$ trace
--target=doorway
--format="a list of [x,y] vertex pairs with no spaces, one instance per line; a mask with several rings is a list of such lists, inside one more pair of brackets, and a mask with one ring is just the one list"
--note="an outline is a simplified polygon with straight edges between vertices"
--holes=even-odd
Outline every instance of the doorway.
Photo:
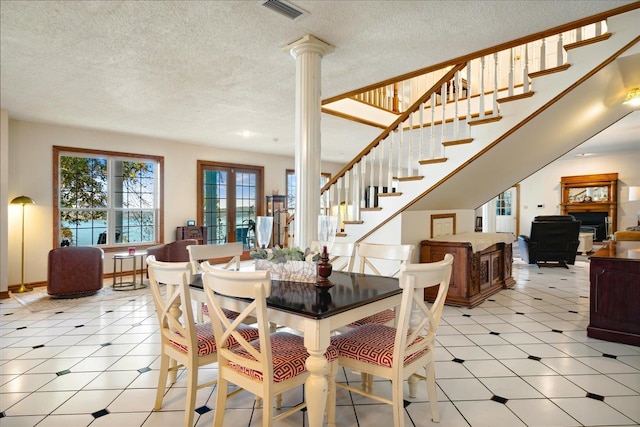
[[483,210],[483,216],[482,220],[483,226],[483,231],[488,232],[499,232],[510,233],[517,237],[519,234],[519,184],[501,193],[495,198],[490,201],[485,205],[488,208]]
[[198,161],[198,223],[207,227],[207,234],[205,240],[206,244],[221,244],[229,242],[242,242],[245,251],[251,250],[255,244],[255,218],[263,212],[263,167],[212,162]]

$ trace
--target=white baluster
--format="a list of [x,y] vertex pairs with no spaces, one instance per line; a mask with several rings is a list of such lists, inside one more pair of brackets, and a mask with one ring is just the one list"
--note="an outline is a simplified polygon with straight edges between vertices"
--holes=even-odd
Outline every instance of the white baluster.
[[497,103],[499,86],[498,81],[498,68],[499,66],[498,53],[494,53],[494,82],[493,105],[493,115],[496,116],[498,115],[498,101]]
[[599,21],[595,23],[595,35],[596,37],[602,35],[603,33],[603,28],[602,21]]
[[484,56],[480,58],[480,100],[479,115],[481,119],[485,117],[485,87],[484,83],[485,77],[485,58]]
[[394,141],[394,132],[392,131],[388,137],[390,142],[389,145],[388,167],[388,184],[389,188],[391,187],[393,178],[393,163]]
[[459,99],[460,93],[462,89],[462,85],[460,79],[459,71],[456,71],[454,78],[454,88],[455,86],[454,94],[454,116],[453,120],[454,134],[454,139],[457,140],[459,139]]
[[529,70],[528,63],[529,61],[528,56],[529,58],[528,51],[528,44],[525,44],[524,48],[523,69],[523,93],[527,93],[530,91],[529,86],[529,76],[528,78]]
[[359,221],[361,220],[360,201],[360,195],[365,193],[360,189],[360,181],[358,172],[361,168],[361,163],[356,163],[353,168],[353,195],[352,216],[353,220]]
[[542,71],[546,69],[546,37],[541,40],[540,52],[540,56],[539,71]]
[[444,145],[441,144],[446,140],[446,116],[447,94],[447,82],[444,82],[441,88],[441,104],[442,112],[441,135],[440,146],[439,146],[441,153],[442,153],[440,157],[444,157]]
[[359,163],[360,164],[360,168],[361,188],[361,202],[360,204],[362,208],[368,207],[367,206],[368,201],[366,199],[366,161],[367,155],[363,156]]
[[420,160],[424,158],[424,105],[424,101],[420,106],[419,110],[420,130],[420,137],[419,158]]
[[556,66],[560,66],[563,65],[564,61],[563,54],[564,50],[563,45],[563,35],[561,32],[558,37],[557,46],[557,62]]
[[471,130],[471,126],[468,125],[471,119],[471,90],[472,86],[471,75],[472,77],[471,68],[471,61],[468,61],[467,66],[467,84],[468,90],[466,102],[467,106],[466,122],[467,124],[466,128],[467,130],[467,137],[470,137]]
[[369,181],[371,186],[375,186],[375,148],[372,148],[370,152],[370,179]]
[[402,164],[401,164],[403,156],[403,123],[399,123],[399,131],[400,135],[398,147],[398,152],[397,173],[397,177],[400,178],[402,177]]
[[413,136],[414,132],[413,125],[413,119],[414,113],[411,113],[409,117],[409,127],[410,131],[409,136],[409,149],[407,165],[407,177],[413,176],[412,169],[414,160],[413,143]]
[[514,94],[514,85],[515,87],[514,80],[514,50],[512,47],[509,52],[509,63],[508,84],[508,96],[513,96]]
[[337,182],[337,202],[336,200],[337,211],[338,223],[341,224],[343,223],[341,208],[342,183],[344,177],[340,177]]
[[349,209],[348,209],[350,198],[350,175],[351,177],[350,171],[352,170],[349,170],[345,172],[345,193],[344,191],[345,197],[345,216],[344,221],[349,221]]
[[435,158],[435,114],[436,98],[436,94],[434,91],[431,95],[431,115],[430,138],[430,153],[429,158],[431,159]]
[[380,188],[384,187],[384,183],[383,164],[383,159],[384,157],[382,140],[377,147],[378,155],[378,176],[379,180],[378,180]]

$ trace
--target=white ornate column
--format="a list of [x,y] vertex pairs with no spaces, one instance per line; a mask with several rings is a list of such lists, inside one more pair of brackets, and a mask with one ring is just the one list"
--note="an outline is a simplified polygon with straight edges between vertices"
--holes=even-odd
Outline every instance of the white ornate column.
[[292,43],[285,47],[296,60],[295,138],[296,148],[295,154],[296,192],[295,233],[295,245],[304,248],[309,246],[312,240],[317,240],[317,219],[320,212],[321,119],[321,60],[324,55],[333,52],[333,46],[311,35],[307,35],[297,41]]

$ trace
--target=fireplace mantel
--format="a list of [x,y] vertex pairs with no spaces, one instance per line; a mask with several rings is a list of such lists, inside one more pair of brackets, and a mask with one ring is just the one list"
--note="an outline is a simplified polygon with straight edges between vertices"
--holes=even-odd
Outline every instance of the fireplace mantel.
[[600,174],[576,176],[561,177],[562,199],[561,206],[562,214],[570,214],[582,212],[605,212],[611,219],[611,229],[608,233],[613,234],[617,229],[617,187],[618,173],[610,173],[608,174]]

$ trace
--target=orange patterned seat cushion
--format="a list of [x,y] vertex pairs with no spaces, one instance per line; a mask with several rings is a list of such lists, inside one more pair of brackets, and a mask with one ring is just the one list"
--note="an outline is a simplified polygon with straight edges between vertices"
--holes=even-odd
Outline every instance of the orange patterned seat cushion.
[[[383,325],[375,324],[367,324],[332,338],[330,343],[338,349],[340,356],[385,367],[392,367],[394,344],[396,332],[395,328]],[[422,349],[406,356],[404,362],[405,364],[409,363],[425,353],[429,349]],[[414,344],[424,340],[424,337],[417,337]]]
[[[222,308],[222,310],[228,320],[235,320],[239,315],[239,313],[225,308]],[[201,311],[203,315],[210,318],[209,310],[207,305],[203,304],[201,308]]]
[[[198,346],[197,353],[200,356],[211,354],[217,351],[216,342],[213,333],[212,327],[210,322],[204,322],[196,325],[197,345]],[[249,326],[242,325],[237,329],[248,342],[258,338],[259,334],[257,329]],[[187,348],[181,344],[174,341],[170,341],[171,345],[183,352],[187,353]],[[230,337],[230,346],[236,345],[237,341],[232,337]]]
[[[303,338],[299,336],[285,332],[278,332],[270,335],[271,339],[274,381],[278,383],[292,378],[306,371],[305,362],[309,355],[304,345]],[[230,367],[251,377],[260,381],[263,381],[263,373],[234,363],[229,363]],[[324,354],[329,362],[336,360],[338,356],[338,350],[331,345]],[[256,360],[245,350],[238,346],[235,353],[252,360]],[[256,349],[260,349],[259,341],[256,340],[251,343]]]
[[375,314],[353,322],[347,326],[354,328],[368,324],[387,324],[395,319],[395,311],[391,309],[388,309]]

